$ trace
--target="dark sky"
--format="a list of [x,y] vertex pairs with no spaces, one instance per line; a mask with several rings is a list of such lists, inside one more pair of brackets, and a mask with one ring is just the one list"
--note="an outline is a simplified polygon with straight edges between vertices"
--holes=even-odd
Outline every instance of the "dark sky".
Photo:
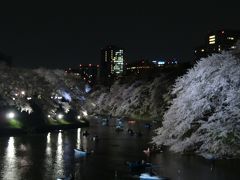
[[190,2],[186,1],[149,1],[141,2],[128,0],[131,2],[116,1],[96,3],[99,1],[86,1],[89,3],[80,3],[73,4],[68,1],[42,4],[35,2],[31,4],[23,4],[22,0],[18,5],[13,2],[7,4],[1,5],[0,24],[0,51],[8,55],[12,56],[14,65],[29,68],[42,67],[57,68],[74,67],[81,63],[99,63],[100,59],[100,49],[109,44],[116,45],[125,48],[125,59],[128,61],[133,61],[145,58],[152,60],[162,58],[176,58],[182,61],[188,61],[192,60],[194,47],[201,45],[203,43],[205,35],[211,30],[226,29],[240,29],[240,18],[239,13],[240,3],[237,1],[229,1],[206,0]]

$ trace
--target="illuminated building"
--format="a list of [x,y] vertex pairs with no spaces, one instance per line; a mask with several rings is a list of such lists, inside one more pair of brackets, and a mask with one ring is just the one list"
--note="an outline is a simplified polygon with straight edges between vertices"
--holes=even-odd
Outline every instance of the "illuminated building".
[[100,73],[101,79],[104,84],[108,84],[109,82],[117,78],[122,76],[124,72],[124,56],[123,49],[119,48],[115,46],[107,46],[106,48],[102,49],[101,50],[101,58]]
[[195,56],[197,60],[203,57],[206,57],[214,53],[218,53],[224,51],[233,50],[237,47],[235,46],[236,42],[240,39],[240,31],[225,30],[222,30],[218,31],[214,31],[209,33],[206,38],[205,41],[204,45],[195,49],[194,52]]
[[123,62],[124,64],[123,57],[123,50],[121,49],[117,51],[116,50],[115,55],[112,60],[111,74],[120,75],[124,74],[123,73],[123,66],[124,68]]

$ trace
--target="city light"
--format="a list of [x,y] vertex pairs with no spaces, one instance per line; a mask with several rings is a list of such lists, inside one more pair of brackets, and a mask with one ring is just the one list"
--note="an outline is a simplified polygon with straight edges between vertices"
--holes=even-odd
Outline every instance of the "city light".
[[209,44],[215,44],[215,37],[216,39],[215,35],[211,35],[213,36],[209,36]]
[[21,91],[21,95],[25,95],[25,91]]
[[79,115],[78,114],[77,119],[81,119],[81,116]]

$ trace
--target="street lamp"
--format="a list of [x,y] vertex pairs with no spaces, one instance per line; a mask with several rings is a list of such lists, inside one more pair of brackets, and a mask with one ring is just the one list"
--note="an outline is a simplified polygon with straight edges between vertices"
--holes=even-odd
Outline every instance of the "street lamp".
[[62,119],[63,118],[63,114],[58,114],[57,117],[58,119]]
[[7,118],[10,119],[14,118],[15,117],[15,113],[13,112],[8,112],[6,115]]

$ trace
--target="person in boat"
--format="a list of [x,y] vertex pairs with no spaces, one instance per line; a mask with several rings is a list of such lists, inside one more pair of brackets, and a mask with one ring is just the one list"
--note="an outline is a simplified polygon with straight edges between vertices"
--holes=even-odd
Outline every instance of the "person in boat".
[[125,164],[129,167],[131,171],[136,171],[145,170],[145,168],[150,167],[151,167],[151,164],[146,162],[144,161],[146,160],[141,160],[132,162],[126,161]]
[[145,123],[145,128],[150,129],[151,128],[151,124],[149,123]]
[[99,139],[97,135],[96,135],[92,137],[92,141],[98,141]]
[[145,150],[142,151],[148,156],[150,155],[150,148],[149,147]]
[[123,131],[123,128],[120,126],[116,126],[115,131],[118,132]]
[[134,131],[130,128],[128,130],[128,134],[133,135],[134,135]]
[[89,132],[87,130],[83,132],[83,136],[88,136],[89,134]]

